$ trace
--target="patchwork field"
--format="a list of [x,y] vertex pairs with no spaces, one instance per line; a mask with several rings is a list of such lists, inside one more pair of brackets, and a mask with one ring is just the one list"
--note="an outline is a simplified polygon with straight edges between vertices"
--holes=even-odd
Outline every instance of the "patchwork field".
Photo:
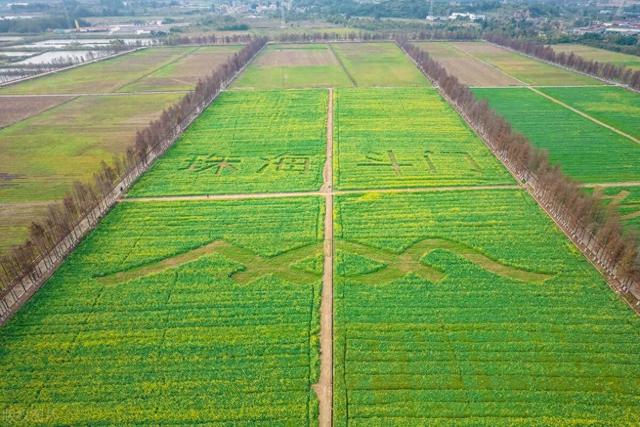
[[345,87],[352,86],[351,82],[330,48],[328,44],[284,44],[268,46],[235,83],[233,87],[247,89],[251,88],[258,89],[298,88],[320,87],[324,88],[331,87]]
[[318,406],[311,388],[318,376],[318,313],[320,276],[296,266],[322,251],[322,204],[315,198],[242,202],[125,203],[117,207],[76,251],[50,281],[10,323],[0,329],[0,424],[176,424],[223,423],[230,425],[314,425]]
[[588,60],[592,60],[611,63],[616,65],[628,67],[635,70],[640,69],[640,57],[633,55],[620,53],[579,44],[558,44],[550,46],[558,53],[565,52],[568,54],[572,52]]
[[65,101],[72,99],[72,97],[58,96],[43,97],[35,96],[22,96],[18,97],[0,97],[0,129],[18,121],[25,119],[57,105]]
[[434,89],[341,89],[337,91],[335,100],[334,145],[334,170],[336,187],[340,189],[356,189],[505,184],[512,184],[513,180],[490,152]]
[[348,251],[342,258],[353,260],[351,269],[336,275],[334,422],[336,426],[475,425],[507,426],[520,425],[637,425],[640,421],[637,353],[640,349],[640,320],[626,307],[524,192],[503,190],[392,195],[339,196],[337,203],[336,247]]
[[334,43],[332,44],[277,44],[269,46],[234,84],[234,88],[251,89],[275,89],[329,87],[425,86],[430,84],[394,43]]
[[596,85],[603,84],[601,81],[554,66],[539,61],[494,45],[484,42],[456,42],[451,44],[474,57],[500,70],[506,74],[527,84],[539,86],[540,85],[564,86],[575,85]]
[[[394,43],[270,44],[233,86],[217,98],[86,238],[35,296],[0,331],[0,425],[125,425],[326,426],[428,426],[601,425],[632,426],[640,425],[640,319],[610,290],[605,281],[517,183],[480,140]],[[0,130],[0,231],[17,240],[30,214],[41,215],[45,200],[59,198],[72,178],[80,178],[129,143],[135,132],[181,93],[82,96]],[[640,181],[640,145],[526,88],[474,89],[573,176],[588,182]],[[483,43],[428,44],[461,74],[481,84],[510,85],[517,81],[472,55],[488,55],[519,79],[570,85],[578,76]],[[101,90],[142,91],[180,86],[236,48],[223,53],[213,48],[189,48],[143,73],[109,77]],[[635,101],[604,88],[582,98],[567,90],[562,98],[610,122],[634,126]],[[628,187],[604,189],[608,203],[618,203],[629,224],[640,224],[640,189]],[[68,94],[90,81],[87,76],[31,88],[64,87]],[[613,111],[606,103],[618,101],[626,107]],[[153,55],[153,49],[134,54]]]
[[634,137],[640,139],[640,95],[620,87],[602,86],[604,87],[574,88],[540,88],[541,91],[599,120]]
[[129,194],[135,196],[181,195],[317,190],[321,187],[325,155],[328,90],[299,90],[295,91],[227,91],[210,107],[197,120],[173,147],[140,180]]
[[606,128],[601,126],[558,104],[526,88],[514,88],[510,89],[474,89],[475,94],[488,101],[490,106],[503,116],[519,131],[529,138],[532,143],[547,150],[552,161],[560,165],[563,171],[574,178],[587,183],[627,182],[640,180],[640,145]]
[[455,43],[445,42],[420,42],[415,44],[428,53],[446,69],[448,73],[456,77],[464,84],[471,86],[484,86],[488,87],[503,86],[518,86],[523,84],[497,69],[479,60],[457,47]]
[[[199,51],[199,47],[169,47],[149,48],[55,74],[46,76],[15,85],[0,89],[0,94],[26,94],[30,95],[47,94],[73,94],[119,92],[130,92],[134,90],[182,90],[194,88],[199,77],[210,74],[212,69],[205,66],[210,62],[218,63],[230,55],[236,47],[221,46],[205,48],[204,57]],[[160,78],[162,84],[157,88],[152,85]],[[201,68],[193,68],[196,64]]]

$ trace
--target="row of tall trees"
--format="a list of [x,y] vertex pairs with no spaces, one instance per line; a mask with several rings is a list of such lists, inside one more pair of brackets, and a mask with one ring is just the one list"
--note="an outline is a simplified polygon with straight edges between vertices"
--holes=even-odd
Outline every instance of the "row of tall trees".
[[490,42],[522,52],[529,55],[566,67],[604,79],[617,82],[622,83],[636,90],[640,90],[640,70],[635,71],[627,67],[615,65],[611,63],[592,60],[588,60],[572,52],[568,54],[564,52],[556,53],[552,47],[528,40],[523,40],[513,39],[503,35],[491,34],[484,37]]
[[194,44],[199,45],[222,44],[227,44],[250,43],[257,38],[251,34],[232,34],[221,36],[214,34],[203,34],[196,36],[181,35],[179,36],[171,36],[163,42],[168,45],[177,45]]
[[403,38],[398,42],[455,107],[486,141],[492,150],[515,175],[530,188],[538,201],[573,238],[594,262],[618,280],[625,291],[640,284],[640,248],[637,236],[624,228],[615,205],[606,206],[602,201],[602,195],[598,192],[591,194],[584,191],[579,184],[566,176],[558,166],[550,163],[546,152],[535,147],[521,134],[514,131],[506,120],[490,109],[486,101],[478,101],[468,87],[460,83],[456,77],[449,75],[443,67],[426,53]]
[[[431,31],[421,31],[412,33],[406,32],[401,33],[360,31],[338,32],[333,31],[302,33],[281,33],[273,36],[271,40],[278,42],[300,42],[347,41],[369,41],[394,40],[401,35],[411,40],[472,40],[477,38],[477,33],[473,32],[455,31],[443,29],[436,29]],[[172,36],[163,42],[168,45],[174,45],[195,44],[199,45],[220,44],[248,43],[255,39],[255,36],[248,34],[234,34],[222,36],[218,36],[214,34],[208,34],[196,36]]]
[[9,309],[6,297],[10,293],[16,300],[20,286],[25,291],[54,269],[57,264],[80,240],[87,231],[94,227],[115,202],[118,196],[160,155],[174,142],[177,137],[207,106],[246,64],[251,60],[266,43],[266,39],[259,38],[253,40],[210,75],[198,82],[194,91],[188,93],[177,103],[163,111],[159,119],[153,121],[145,128],[137,132],[134,144],[128,147],[124,155],[115,157],[110,165],[103,161],[90,183],[74,182],[72,190],[64,196],[62,202],[51,204],[44,219],[31,224],[29,236],[25,243],[15,247],[0,259],[0,296],[6,313]]
[[[400,35],[390,32],[349,31],[351,32],[324,32],[302,33],[284,33],[274,36],[274,41],[285,42],[311,42],[334,41],[366,41],[389,40],[394,40]],[[423,31],[412,33],[402,33],[402,36],[412,40],[471,40],[477,38],[473,33],[457,32],[438,29],[431,31]]]

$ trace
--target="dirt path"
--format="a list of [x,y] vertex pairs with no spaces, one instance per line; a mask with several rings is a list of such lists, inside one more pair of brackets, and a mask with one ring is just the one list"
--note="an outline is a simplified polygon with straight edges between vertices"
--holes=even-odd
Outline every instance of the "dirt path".
[[[326,174],[332,171],[327,171],[326,166],[323,173],[324,179],[323,187],[320,191],[298,192],[262,193],[230,194],[212,195],[168,196],[128,197],[119,199],[119,202],[156,202],[209,200],[213,201],[220,200],[232,200],[276,198],[315,197],[324,197],[327,193],[325,187],[332,178],[327,179]],[[372,193],[417,193],[438,192],[461,191],[509,190],[515,190],[523,188],[519,185],[515,184],[506,184],[502,185],[455,186],[433,187],[388,188],[376,189],[343,190],[331,191],[332,196],[365,194]],[[634,183],[620,183],[613,185],[606,184],[603,186],[632,186]],[[601,184],[589,184],[588,187],[601,186]]]
[[628,187],[636,187],[640,186],[640,181],[633,181],[629,182],[621,182],[599,183],[593,183],[581,184],[580,186],[584,188],[594,188],[598,187],[603,188]]
[[334,253],[333,234],[333,89],[329,89],[327,128],[326,161],[323,174],[324,181],[322,192],[325,196],[324,256],[323,282],[320,309],[320,371],[319,382],[313,386],[319,401],[319,427],[330,427],[332,423],[333,387],[333,257]]

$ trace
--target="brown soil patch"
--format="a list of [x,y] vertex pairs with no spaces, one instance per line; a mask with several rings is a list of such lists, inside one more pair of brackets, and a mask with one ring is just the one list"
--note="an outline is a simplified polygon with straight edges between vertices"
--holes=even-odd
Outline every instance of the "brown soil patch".
[[62,103],[73,98],[68,96],[22,96],[18,97],[0,97],[0,128],[8,126],[18,121],[23,120]]
[[256,63],[261,66],[274,67],[318,66],[329,65],[337,65],[337,60],[328,48],[326,49],[275,49],[267,51],[256,60]]
[[491,87],[512,86],[522,86],[517,80],[513,79],[493,68],[481,62],[469,57],[465,58],[437,59],[445,68],[449,73],[457,77],[463,83],[470,86],[487,86]]

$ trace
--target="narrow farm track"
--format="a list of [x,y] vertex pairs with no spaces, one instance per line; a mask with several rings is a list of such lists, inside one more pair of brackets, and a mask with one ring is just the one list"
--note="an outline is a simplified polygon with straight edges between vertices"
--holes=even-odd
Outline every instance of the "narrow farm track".
[[[233,200],[254,199],[277,198],[318,197],[325,196],[324,185],[322,191],[297,192],[259,193],[205,195],[179,196],[124,197],[118,202],[156,202],[187,201],[209,200],[213,201],[220,200]],[[335,196],[380,193],[388,193],[392,194],[401,193],[418,193],[466,191],[507,190],[514,190],[521,189],[522,186],[515,184],[507,184],[503,185],[466,186],[422,187],[396,188],[367,189],[357,190],[335,190],[330,193]],[[584,185],[589,187],[602,186],[629,186],[640,185],[640,183],[612,183],[608,184],[590,184]]]
[[323,281],[320,310],[320,373],[319,382],[313,386],[317,394],[319,402],[319,427],[328,427],[332,425],[333,387],[333,257],[334,253],[333,234],[333,110],[333,89],[329,89],[327,124],[326,160],[323,175],[324,181],[322,192],[325,196],[324,255]]
[[599,120],[586,113],[571,106],[533,87],[529,86],[527,87],[535,93],[549,100],[554,103],[559,105],[587,119],[624,137],[636,143],[640,144],[640,140],[622,131]]
[[591,183],[581,184],[581,187],[586,188],[594,188],[598,187],[603,188],[626,187],[636,187],[640,186],[640,182],[636,181],[630,182],[622,182],[600,183]]

